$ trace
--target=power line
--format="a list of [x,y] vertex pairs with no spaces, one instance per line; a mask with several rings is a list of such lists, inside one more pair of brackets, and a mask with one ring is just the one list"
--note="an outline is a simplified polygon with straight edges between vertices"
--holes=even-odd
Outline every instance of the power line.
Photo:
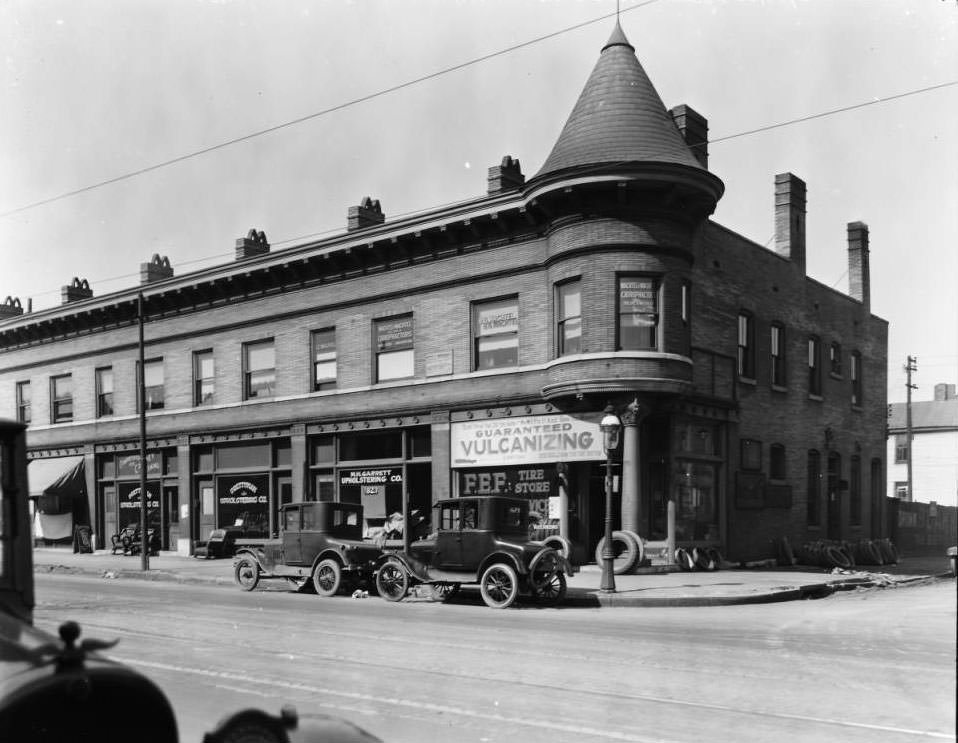
[[778,128],[821,118],[828,116],[907,97],[948,87],[958,85],[958,79],[923,88],[905,92],[839,108],[786,121],[710,140],[709,145]]
[[[0,213],[1,218],[78,195],[108,185],[126,180],[240,143],[321,117],[419,84],[466,68],[593,24],[617,16],[618,12],[607,14],[559,30],[437,71],[351,100],[295,119],[213,145],[105,180],[7,211]],[[647,0],[622,12],[632,11],[661,1],[657,0]]]
[[[109,185],[127,180],[287,128],[390,94],[480,63],[559,36],[619,15],[618,9],[615,13],[606,14],[512,46],[493,52],[346,102],[279,124],[101,181],[51,197],[0,213],[2,218],[88,192]],[[958,85],[956,80],[843,107],[712,139],[708,144],[714,144],[729,140],[890,101],[951,86]],[[629,12],[648,6],[661,0],[648,0],[621,11]]]

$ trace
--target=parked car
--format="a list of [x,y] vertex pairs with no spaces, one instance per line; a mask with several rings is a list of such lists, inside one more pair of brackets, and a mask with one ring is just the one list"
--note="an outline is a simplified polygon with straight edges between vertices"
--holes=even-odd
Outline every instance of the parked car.
[[561,553],[552,547],[528,539],[529,503],[523,499],[500,496],[478,496],[439,501],[434,507],[438,512],[438,530],[424,539],[412,543],[407,550],[382,555],[376,564],[376,587],[380,595],[388,601],[400,601],[414,584],[429,584],[440,598],[447,598],[457,593],[463,584],[478,584],[483,599],[490,608],[505,608],[513,604],[519,594],[525,594],[542,603],[553,605],[562,601],[567,589],[566,575],[573,575],[576,569]]
[[383,550],[376,544],[362,540],[363,509],[361,505],[341,502],[303,502],[281,506],[280,515],[281,535],[275,539],[237,539],[234,548],[234,576],[239,586],[246,591],[254,590],[261,579],[282,578],[305,590],[312,590],[323,596],[333,596],[348,584],[352,586],[364,582],[372,583],[375,564]]
[[[117,640],[81,639],[81,628],[73,621],[62,622],[56,636],[33,627],[34,589],[32,538],[29,519],[26,442],[23,424],[0,420],[0,737],[4,741],[28,741],[32,743],[60,743],[64,741],[96,741],[100,743],[177,743],[179,730],[172,705],[161,689],[145,675],[98,652],[116,646]],[[237,711],[213,726],[212,722],[224,712],[213,704],[210,708],[211,728],[203,737],[204,743],[235,743],[239,741],[260,741],[266,743],[373,743],[379,740],[347,721],[322,714],[298,715],[294,708],[286,706],[275,716],[254,708]]]

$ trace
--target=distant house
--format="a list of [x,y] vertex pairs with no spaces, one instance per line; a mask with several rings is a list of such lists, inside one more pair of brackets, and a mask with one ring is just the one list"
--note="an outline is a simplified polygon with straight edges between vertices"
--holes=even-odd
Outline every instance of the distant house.
[[935,503],[941,506],[958,506],[958,398],[955,384],[935,384],[933,400],[912,402],[911,422],[912,432],[912,488],[910,493],[908,486],[907,406],[903,403],[889,404],[888,439],[888,495],[905,502]]

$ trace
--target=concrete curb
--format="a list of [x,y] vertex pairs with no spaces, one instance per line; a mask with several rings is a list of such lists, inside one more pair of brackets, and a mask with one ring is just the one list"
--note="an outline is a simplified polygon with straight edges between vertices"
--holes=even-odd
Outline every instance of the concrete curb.
[[[558,608],[616,608],[697,607],[749,605],[824,598],[836,592],[863,589],[888,588],[921,584],[956,577],[949,571],[938,574],[890,579],[886,575],[880,579],[867,576],[835,576],[833,580],[792,586],[780,586],[738,594],[713,594],[664,596],[636,595],[634,590],[623,590],[607,594],[596,589],[570,586],[563,602]],[[175,571],[153,568],[148,572],[124,568],[81,567],[61,564],[43,564],[34,566],[35,573],[53,573],[67,575],[83,575],[110,579],[176,582],[188,584],[203,584],[225,586],[235,586],[232,576],[195,574],[187,571]],[[272,582],[279,586],[283,583],[277,580]]]

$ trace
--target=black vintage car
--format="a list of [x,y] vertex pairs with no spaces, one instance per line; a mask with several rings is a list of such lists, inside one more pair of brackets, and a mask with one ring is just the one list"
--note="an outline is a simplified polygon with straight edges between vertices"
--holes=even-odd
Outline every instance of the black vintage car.
[[252,591],[262,578],[283,578],[304,589],[312,590],[323,596],[333,596],[346,586],[372,580],[374,565],[383,552],[376,544],[362,540],[363,509],[361,505],[341,502],[303,502],[284,505],[280,512],[281,533],[278,539],[237,539],[234,546],[234,576],[239,586],[246,591]]
[[[0,740],[57,743],[65,741],[96,741],[100,743],[178,743],[178,728],[174,710],[162,690],[146,676],[98,652],[116,646],[116,642],[82,638],[80,627],[70,620],[59,626],[59,638],[33,627],[34,587],[32,544],[29,516],[25,433],[23,425],[0,419]],[[380,740],[342,719],[316,714],[299,715],[288,705],[276,716],[252,708],[228,716],[203,736],[204,743],[234,743],[242,740],[263,743],[369,743]],[[213,721],[223,713],[215,707],[210,711]]]
[[377,563],[376,584],[379,594],[388,601],[398,601],[406,596],[411,586],[418,583],[431,585],[435,595],[445,598],[455,594],[463,584],[478,584],[485,603],[492,608],[505,608],[513,604],[519,594],[524,593],[544,604],[557,604],[564,598],[566,591],[566,575],[573,575],[576,569],[559,551],[540,542],[529,540],[529,503],[523,499],[499,496],[480,496],[439,501],[434,507],[438,512],[438,530],[424,539],[412,543],[407,551],[383,555]]

